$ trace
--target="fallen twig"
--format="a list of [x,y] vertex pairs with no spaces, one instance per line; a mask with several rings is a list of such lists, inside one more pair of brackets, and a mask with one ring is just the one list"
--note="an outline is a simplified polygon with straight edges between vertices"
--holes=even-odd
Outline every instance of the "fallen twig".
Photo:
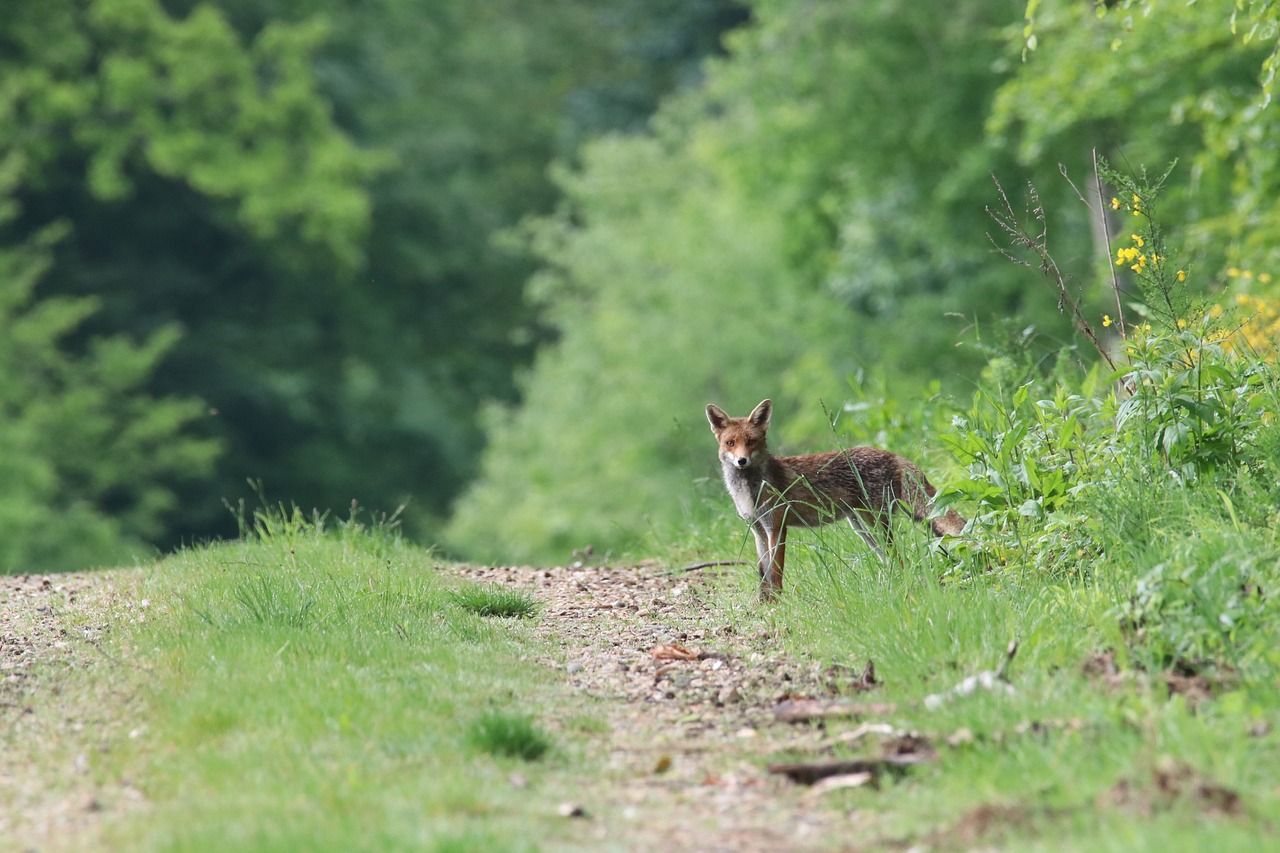
[[707,568],[716,567],[739,566],[752,565],[748,561],[740,560],[719,560],[697,563],[683,567],[669,570],[663,573],[664,576],[669,576],[696,571]]
[[868,773],[876,780],[885,770],[901,775],[909,767],[929,761],[931,757],[915,754],[903,754],[871,759],[835,760],[829,761],[780,764],[768,765],[768,773],[783,775],[800,784],[811,785],[825,778],[855,774]]
[[967,696],[980,689],[1003,692],[1012,695],[1014,689],[1008,678],[1008,669],[1017,651],[1018,643],[1015,638],[1008,646],[1005,659],[996,671],[983,671],[968,677],[947,692],[927,695],[924,700],[924,707],[929,710],[935,710],[953,696]]

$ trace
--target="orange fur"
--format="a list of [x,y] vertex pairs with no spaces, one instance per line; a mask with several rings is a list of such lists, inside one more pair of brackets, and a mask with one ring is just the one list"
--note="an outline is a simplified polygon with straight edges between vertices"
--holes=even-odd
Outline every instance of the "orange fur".
[[[726,486],[741,516],[750,523],[756,541],[762,598],[770,598],[781,591],[787,529],[792,525],[811,527],[845,519],[876,553],[884,554],[871,530],[876,530],[886,545],[891,544],[890,513],[896,505],[904,506],[916,521],[926,521],[935,490],[918,467],[909,460],[878,448],[864,447],[799,456],[773,456],[767,446],[767,434],[772,412],[771,400],[763,400],[746,418],[732,418],[716,405],[707,405],[706,414],[717,441]],[[967,522],[952,509],[929,522],[936,536],[960,534]]]

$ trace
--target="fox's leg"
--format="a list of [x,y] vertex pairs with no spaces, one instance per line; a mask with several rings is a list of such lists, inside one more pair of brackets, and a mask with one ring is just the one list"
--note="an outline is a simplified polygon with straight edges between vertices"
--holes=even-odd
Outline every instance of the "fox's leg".
[[758,520],[752,523],[751,528],[755,541],[757,553],[757,566],[762,585],[769,572],[771,561],[772,546],[767,526],[764,521]]
[[773,600],[783,589],[783,575],[787,529],[785,518],[779,518],[772,527],[771,565],[768,573],[762,576],[761,583],[761,597],[765,600]]
[[[869,529],[866,519],[859,512],[855,511],[846,516],[853,529],[873,551],[883,559],[885,558],[885,553],[881,546]],[[876,526],[880,528],[887,545],[891,539],[891,532],[888,527],[886,518],[882,514],[875,519]]]
[[766,514],[752,527],[755,532],[758,552],[760,580],[760,596],[762,600],[773,600],[782,588],[782,575],[785,557],[786,521],[783,511]]

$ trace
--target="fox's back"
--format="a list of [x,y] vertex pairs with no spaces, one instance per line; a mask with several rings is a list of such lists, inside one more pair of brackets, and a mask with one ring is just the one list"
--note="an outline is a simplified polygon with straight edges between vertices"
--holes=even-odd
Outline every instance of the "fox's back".
[[886,507],[904,489],[904,475],[914,466],[892,453],[872,447],[857,447],[844,450],[797,456],[774,457],[766,478],[796,512],[798,520],[809,524],[820,523],[833,515],[842,515],[845,509],[880,511]]

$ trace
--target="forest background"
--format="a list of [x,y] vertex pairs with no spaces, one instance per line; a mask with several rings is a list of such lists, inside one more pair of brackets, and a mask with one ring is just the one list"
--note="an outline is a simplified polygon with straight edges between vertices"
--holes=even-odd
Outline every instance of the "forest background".
[[[772,396],[788,443],[814,450],[869,398],[882,418],[896,400],[963,398],[992,375],[993,355],[1058,351],[1074,334],[1038,273],[1008,262],[992,244],[995,176],[1018,202],[1036,185],[1055,256],[1091,317],[1108,312],[1111,259],[1091,192],[1096,154],[1131,172],[1172,170],[1160,196],[1160,219],[1189,258],[1190,284],[1207,299],[1280,297],[1280,132],[1271,98],[1280,10],[1272,0],[1181,4],[964,0],[942,3],[630,0],[462,3],[395,0],[5,0],[0,30],[0,570],[31,572],[98,566],[237,532],[232,506],[266,499],[345,514],[353,504],[398,517],[409,535],[470,559],[565,560],[574,547],[621,552],[696,518],[719,487],[702,407],[712,399],[736,414]],[[1129,207],[1119,206],[1106,230],[1123,235]]]

